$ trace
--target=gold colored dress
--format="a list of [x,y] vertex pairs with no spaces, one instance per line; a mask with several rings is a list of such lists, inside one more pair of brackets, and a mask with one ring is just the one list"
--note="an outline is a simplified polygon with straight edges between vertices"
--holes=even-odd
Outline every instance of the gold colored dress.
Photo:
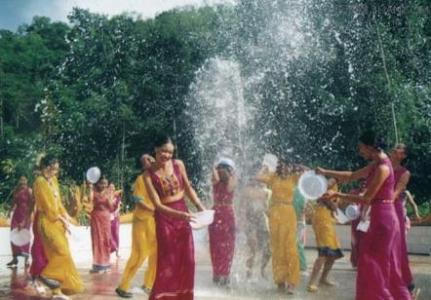
[[[343,255],[340,249],[340,245],[337,237],[335,227],[336,221],[332,214],[331,209],[326,205],[324,201],[332,201],[330,200],[318,200],[315,208],[314,213],[312,220],[312,226],[315,233],[316,241],[317,248],[319,256],[323,256],[332,257],[337,259],[343,257]],[[337,190],[337,188],[335,187],[330,190]]]
[[275,174],[268,174],[264,179],[264,181],[272,191],[271,205],[269,211],[269,222],[272,253],[273,277],[276,284],[280,284],[287,283],[295,286],[299,284],[300,278],[300,265],[297,247],[297,222],[295,210],[293,204],[293,196],[298,180],[298,175],[289,175],[285,179]]
[[61,291],[66,294],[75,294],[81,292],[84,288],[83,283],[77,271],[71,255],[65,229],[62,222],[58,218],[67,213],[61,201],[58,181],[55,177],[50,182],[42,176],[39,176],[34,183],[33,189],[36,205],[40,215],[37,226],[40,233],[45,254],[49,262],[43,270],[41,275],[47,278],[57,280],[60,284]]

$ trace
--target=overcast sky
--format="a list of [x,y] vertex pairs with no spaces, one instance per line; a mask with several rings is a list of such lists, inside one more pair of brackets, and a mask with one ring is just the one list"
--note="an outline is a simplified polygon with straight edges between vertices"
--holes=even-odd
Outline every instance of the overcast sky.
[[189,5],[199,5],[223,3],[234,3],[236,0],[0,0],[0,29],[16,30],[18,26],[24,23],[30,23],[34,15],[50,17],[53,21],[67,21],[67,16],[74,6],[88,9],[93,12],[111,15],[119,14],[123,12],[137,12],[144,18],[151,18],[161,12],[177,7]]

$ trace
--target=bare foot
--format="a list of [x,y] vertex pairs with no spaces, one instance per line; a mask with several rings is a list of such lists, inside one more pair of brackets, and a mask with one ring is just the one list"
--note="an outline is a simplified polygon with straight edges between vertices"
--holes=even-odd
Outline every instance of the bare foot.
[[419,298],[419,293],[420,295],[421,289],[419,288],[417,288],[413,291],[412,296],[412,300],[418,300]]
[[318,287],[316,285],[312,284],[310,284],[309,286],[308,284],[307,291],[313,293],[314,293],[318,291]]
[[277,291],[280,293],[284,293],[285,289],[286,288],[285,283],[281,283],[277,284]]
[[320,280],[319,283],[320,285],[331,286],[335,286],[339,285],[335,282],[331,281],[327,279],[323,280]]
[[294,295],[295,293],[295,287],[293,285],[289,284],[288,283],[287,290],[287,294],[290,295]]

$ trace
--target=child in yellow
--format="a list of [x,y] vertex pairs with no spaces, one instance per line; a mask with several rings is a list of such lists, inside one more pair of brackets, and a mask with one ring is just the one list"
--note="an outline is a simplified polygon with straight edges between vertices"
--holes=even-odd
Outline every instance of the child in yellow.
[[41,160],[42,176],[38,176],[33,186],[33,190],[36,206],[40,214],[38,229],[41,235],[44,251],[47,258],[48,262],[41,275],[41,280],[51,288],[54,298],[59,299],[69,299],[61,293],[68,294],[75,294],[83,291],[83,284],[74,264],[70,251],[66,235],[67,222],[68,216],[61,201],[58,182],[55,176],[58,166],[58,160],[48,155]]
[[[319,199],[315,208],[312,222],[312,226],[315,233],[317,247],[318,253],[318,257],[314,264],[307,290],[310,292],[316,292],[318,289],[316,282],[321,269],[323,266],[323,271],[318,284],[331,286],[336,285],[327,278],[335,260],[344,257],[340,249],[340,245],[336,235],[335,226],[336,221],[333,214],[337,206],[335,201],[331,200]],[[335,181],[331,179],[329,182],[330,190],[337,191],[338,189]]]
[[[140,201],[136,205],[133,217],[132,230],[132,251],[123,274],[119,287],[115,291],[121,297],[130,298],[133,294],[128,292],[131,282],[137,271],[148,257],[148,267],[145,273],[143,289],[148,293],[151,289],[155,279],[157,259],[157,245],[155,229],[154,212],[154,206],[148,194],[142,174],[137,177],[134,186],[134,191],[133,195]],[[141,159],[144,168],[150,164],[151,157],[144,155]]]
[[286,283],[289,294],[293,294],[294,288],[299,284],[300,278],[300,266],[299,257],[297,249],[297,222],[295,210],[293,206],[293,195],[300,175],[291,174],[286,162],[280,161],[276,173],[270,173],[266,172],[258,176],[257,179],[267,184],[272,191],[271,205],[269,211],[269,218],[270,236],[272,252],[273,277],[275,282],[280,290],[284,290]]

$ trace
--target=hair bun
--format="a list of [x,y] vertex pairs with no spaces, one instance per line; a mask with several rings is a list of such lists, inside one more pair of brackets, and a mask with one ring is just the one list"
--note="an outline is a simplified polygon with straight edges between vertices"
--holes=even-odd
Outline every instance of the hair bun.
[[386,140],[382,137],[377,137],[374,145],[376,149],[384,150],[387,146]]

